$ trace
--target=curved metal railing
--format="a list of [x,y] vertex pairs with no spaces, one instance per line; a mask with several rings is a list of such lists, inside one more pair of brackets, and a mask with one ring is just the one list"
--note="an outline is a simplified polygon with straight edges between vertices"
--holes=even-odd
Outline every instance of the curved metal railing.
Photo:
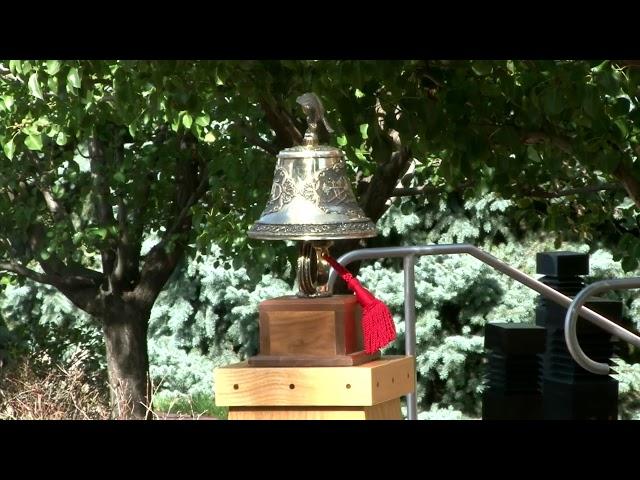
[[[338,262],[345,266],[355,261],[388,258],[403,258],[404,276],[405,348],[405,355],[415,355],[416,343],[415,322],[416,318],[415,307],[415,260],[417,256],[434,255],[469,254],[488,265],[530,288],[547,298],[564,307],[570,308],[575,301],[559,292],[471,244],[444,244],[440,245],[408,246],[375,248],[367,248],[350,251],[338,258]],[[599,314],[583,306],[576,304],[574,311],[593,323],[601,326],[617,336],[624,335],[624,339],[629,341],[622,332],[633,335]],[[409,394],[407,398],[407,416],[409,420],[417,420],[417,403],[415,394]],[[331,268],[328,285],[331,292],[338,276],[336,272]],[[576,341],[572,346],[576,352],[580,348]]]
[[[582,313],[583,306],[590,297],[603,292],[615,290],[640,288],[640,277],[631,277],[633,278],[603,280],[592,283],[579,292],[569,306],[565,319],[564,335],[568,350],[575,361],[584,369],[596,374],[606,375],[610,373],[609,365],[591,360],[584,352],[580,346],[577,337],[577,325],[578,313]],[[640,348],[640,337],[620,326],[606,319],[584,317],[588,320],[615,336]]]

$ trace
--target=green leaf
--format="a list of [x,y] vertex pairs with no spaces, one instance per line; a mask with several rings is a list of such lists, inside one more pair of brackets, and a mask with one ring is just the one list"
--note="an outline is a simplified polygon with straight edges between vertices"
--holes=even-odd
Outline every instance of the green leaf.
[[15,151],[15,145],[13,139],[11,139],[3,145],[3,150],[5,154],[10,160],[13,158]]
[[178,116],[176,117],[175,117],[171,124],[171,129],[175,132],[177,132],[180,124],[180,117]]
[[620,87],[619,85],[618,76],[613,73],[610,69],[606,69],[596,73],[596,77],[598,82],[605,90],[605,92],[611,95],[616,95],[619,91]]
[[31,95],[42,100],[44,100],[43,96],[42,91],[38,82],[38,76],[35,71],[29,78],[28,83],[28,87]]
[[212,143],[215,142],[216,138],[214,134],[212,132],[208,132],[204,137],[204,139],[203,140],[208,143]]
[[15,102],[13,96],[9,95],[6,95],[2,97],[4,104],[7,109],[11,109]]
[[38,128],[32,123],[31,123],[21,129],[21,132],[25,134],[26,135],[30,135],[32,134],[37,135],[39,132]]
[[25,144],[30,150],[34,150],[38,151],[42,149],[43,144],[42,140],[42,136],[39,134],[32,134],[28,135],[24,142]]
[[93,227],[86,230],[86,234],[91,237],[99,237],[104,240],[107,236],[108,232],[107,228],[103,228]]
[[207,113],[202,115],[198,116],[195,121],[196,124],[202,126],[207,126],[211,123],[210,117]]
[[614,122],[620,132],[622,136],[622,139],[626,139],[628,135],[628,130],[624,118],[619,118],[614,121]]
[[595,73],[599,73],[609,62],[609,60],[605,60],[595,67],[591,68],[591,72]]
[[545,111],[548,115],[556,115],[560,113],[565,108],[562,101],[558,94],[558,90],[555,88],[548,88],[544,94],[542,99],[543,103],[543,107]]
[[26,61],[22,61],[21,64],[22,73],[23,75],[27,75],[32,69],[31,61],[27,60]]
[[640,258],[640,241],[636,241],[636,242],[633,248],[631,256],[634,258]]
[[589,116],[593,118],[596,113],[597,104],[599,99],[599,95],[594,88],[589,88],[586,92],[583,99],[582,106],[584,110]]
[[192,125],[191,130],[197,138],[202,138],[204,129],[205,128],[201,126],[194,122]]
[[9,62],[9,66],[11,73],[15,74],[16,73],[21,74],[22,72],[21,61],[17,60],[10,60]]
[[369,124],[361,124],[360,127],[359,127],[362,138],[366,140],[368,137],[367,133]]
[[43,116],[38,118],[33,124],[39,127],[46,127],[50,125],[51,125],[51,123],[49,119],[46,115]]
[[342,136],[338,136],[337,139],[336,139],[339,146],[342,147],[346,145],[347,145],[347,139],[345,135],[340,135]]
[[532,161],[536,163],[540,162],[541,158],[538,152],[534,146],[530,145],[528,146],[527,147],[527,157]]
[[59,83],[58,82],[58,78],[54,76],[51,76],[47,81],[47,85],[50,91],[54,93],[58,93],[58,87]]
[[54,185],[51,189],[51,193],[53,194],[54,198],[58,199],[62,198],[65,192],[65,188],[62,185],[58,184],[54,184]]
[[607,172],[613,172],[617,167],[620,161],[620,156],[611,150],[607,149],[596,155],[595,163],[602,171]]
[[491,62],[487,61],[474,61],[472,64],[472,69],[475,74],[479,76],[483,76],[488,75],[492,73],[493,69]]
[[218,69],[217,67],[214,76],[216,85],[219,86],[224,85],[224,81]]
[[76,88],[80,88],[81,84],[81,81],[79,73],[77,68],[73,67],[71,67],[67,75],[67,81],[72,87]]
[[60,69],[62,63],[58,60],[48,60],[46,63],[46,71],[49,75],[53,76],[57,74]]
[[623,270],[625,273],[631,271],[635,270],[638,266],[638,261],[636,258],[627,256],[622,259],[621,266]]
[[629,252],[633,247],[633,246],[636,242],[636,237],[628,233],[624,233],[620,239],[618,245],[618,249],[625,252]]
[[623,97],[619,97],[614,104],[611,109],[611,114],[613,117],[624,116],[628,114],[630,109],[630,102],[627,98]]
[[127,179],[126,178],[125,174],[120,170],[113,175],[114,180],[117,182],[121,183],[125,183]]
[[186,112],[182,118],[182,122],[185,128],[187,129],[191,128],[191,127],[193,120],[190,114],[187,113]]
[[56,137],[56,144],[60,146],[66,145],[68,141],[68,136],[63,132],[59,132]]
[[56,136],[60,131],[60,126],[56,124],[52,124],[49,129],[49,131],[45,134],[49,137],[52,138]]

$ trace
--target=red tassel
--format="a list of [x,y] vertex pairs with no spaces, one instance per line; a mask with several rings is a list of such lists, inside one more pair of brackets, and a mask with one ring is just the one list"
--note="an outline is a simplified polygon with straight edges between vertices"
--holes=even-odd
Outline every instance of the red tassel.
[[392,315],[387,306],[361,285],[361,284],[349,271],[330,256],[324,255],[323,257],[338,273],[350,289],[355,293],[357,301],[361,306],[363,311],[362,318],[362,326],[364,342],[364,346],[366,353],[370,354],[387,345],[397,337]]

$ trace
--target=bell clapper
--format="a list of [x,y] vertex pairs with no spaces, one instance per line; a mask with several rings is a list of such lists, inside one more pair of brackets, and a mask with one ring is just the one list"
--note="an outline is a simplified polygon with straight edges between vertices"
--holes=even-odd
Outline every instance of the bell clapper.
[[297,297],[322,297],[331,296],[328,285],[330,266],[323,256],[329,254],[329,248],[333,242],[325,240],[319,241],[303,241],[300,246],[298,261],[298,265],[297,278],[299,291]]

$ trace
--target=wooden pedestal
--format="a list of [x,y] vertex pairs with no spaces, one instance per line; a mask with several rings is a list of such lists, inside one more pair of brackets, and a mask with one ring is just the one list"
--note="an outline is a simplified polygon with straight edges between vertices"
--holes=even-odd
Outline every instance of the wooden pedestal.
[[216,389],[216,405],[229,407],[229,419],[316,419],[401,419],[400,397],[415,392],[415,359],[409,356],[389,356],[360,365],[348,367],[251,367],[245,362],[215,369]]
[[323,298],[301,298],[289,296],[266,300],[259,304],[260,351],[258,355],[250,358],[248,362],[250,366],[354,366],[379,358],[379,352],[369,355],[363,351],[360,315],[360,308],[354,295],[337,295]]

